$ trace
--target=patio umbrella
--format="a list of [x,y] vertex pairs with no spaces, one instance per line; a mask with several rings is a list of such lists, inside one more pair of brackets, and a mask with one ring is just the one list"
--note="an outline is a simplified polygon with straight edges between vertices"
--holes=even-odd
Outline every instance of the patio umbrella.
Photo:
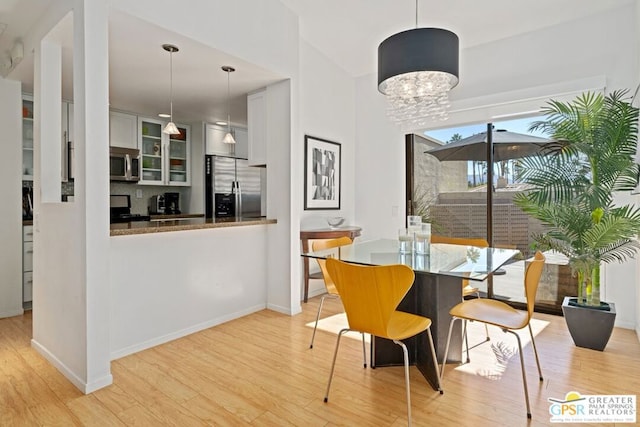
[[[493,161],[499,161],[508,160],[530,156],[539,153],[542,146],[552,141],[545,138],[513,132],[505,130],[496,130],[491,132],[493,147]],[[487,144],[489,132],[483,132],[442,146],[425,152],[436,157],[441,161],[466,161],[470,160],[479,161],[487,161]]]
[[[487,168],[487,181],[490,185],[487,189],[487,206],[486,219],[487,239],[489,246],[493,246],[493,230],[492,225],[493,214],[492,210],[493,204],[493,167],[494,161],[508,160],[525,157],[541,153],[545,144],[552,142],[549,139],[530,135],[517,133],[504,130],[493,130],[493,125],[488,122],[486,131],[442,146],[425,152],[436,157],[441,161],[485,161],[492,166]],[[488,290],[489,298],[493,294],[491,277],[490,276]]]

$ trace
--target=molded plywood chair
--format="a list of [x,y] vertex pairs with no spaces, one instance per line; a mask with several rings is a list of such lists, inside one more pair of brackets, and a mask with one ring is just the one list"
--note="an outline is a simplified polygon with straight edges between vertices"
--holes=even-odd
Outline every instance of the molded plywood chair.
[[[435,368],[438,369],[433,341],[430,328],[432,321],[428,318],[395,310],[414,282],[414,272],[408,267],[404,265],[370,266],[351,264],[329,258],[326,264],[327,269],[334,282],[343,303],[348,321],[348,328],[342,329],[338,335],[328,384],[324,401],[327,402],[341,336],[347,331],[356,331],[391,340],[402,347],[404,357],[405,381],[407,400],[408,421],[411,425],[411,412],[408,353],[405,345],[401,340],[409,338],[427,330],[428,337]],[[438,389],[442,392],[438,378]]]
[[[310,346],[310,348],[313,348],[313,344],[324,301],[326,297],[339,298],[338,292],[333,281],[327,271],[326,266],[326,260],[322,259],[316,259],[321,270],[325,286],[326,292],[321,298],[318,309]],[[343,246],[348,245],[352,243],[352,239],[348,237],[340,237],[340,238],[324,240],[319,240],[312,242],[312,251],[318,251]],[[366,351],[365,338],[363,333],[363,350],[364,366],[366,369]]]
[[[487,240],[479,238],[461,238],[432,235],[431,238],[431,243],[437,243],[461,245],[465,246],[488,247],[489,245]],[[480,292],[478,288],[471,285],[469,279],[462,279],[462,293],[463,299],[468,296],[472,295],[476,295],[477,298],[480,298]],[[467,363],[470,363],[468,339],[465,328],[464,338],[467,352]],[[488,329],[485,323],[486,342],[490,340]],[[481,343],[476,345],[483,344]]]
[[513,333],[517,340],[521,365],[527,412],[527,418],[531,417],[521,340],[519,336],[515,331],[528,327],[537,364],[540,382],[543,379],[533,333],[531,329],[530,322],[533,314],[535,299],[542,270],[546,258],[539,251],[535,253],[534,260],[526,267],[524,281],[527,306],[527,311],[517,310],[503,302],[490,299],[476,299],[464,301],[452,308],[449,313],[453,316],[451,321],[440,376],[443,377],[453,325],[456,319],[462,319],[465,323],[465,330],[467,320],[476,321],[497,326],[505,332]]

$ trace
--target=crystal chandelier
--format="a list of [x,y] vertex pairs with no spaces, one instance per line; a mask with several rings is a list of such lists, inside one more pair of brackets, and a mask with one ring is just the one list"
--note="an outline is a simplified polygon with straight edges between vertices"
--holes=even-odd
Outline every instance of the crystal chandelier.
[[389,37],[380,44],[378,50],[378,90],[387,97],[387,113],[392,121],[404,128],[420,127],[432,120],[445,120],[448,116],[449,103],[448,92],[458,84],[459,54],[459,43],[457,35],[450,31],[438,28],[418,28],[418,4],[416,0],[416,28],[398,33]]

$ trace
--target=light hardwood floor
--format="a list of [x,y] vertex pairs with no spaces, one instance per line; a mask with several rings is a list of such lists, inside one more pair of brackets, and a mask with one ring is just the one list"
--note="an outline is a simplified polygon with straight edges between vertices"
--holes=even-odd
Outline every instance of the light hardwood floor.
[[[312,298],[303,308],[303,314],[291,317],[266,310],[112,362],[113,385],[89,395],[83,395],[30,347],[31,314],[0,320],[0,426],[52,425],[123,426],[195,425],[322,426],[338,425],[371,426],[407,425],[403,373],[402,367],[370,369],[362,367],[361,342],[356,339],[343,339],[329,401],[325,404],[323,400],[336,335],[319,330],[312,350],[308,348],[312,330],[308,325],[315,317],[319,298]],[[604,353],[574,347],[561,317],[536,314],[538,334],[536,339],[545,380],[539,383],[530,345],[525,350],[533,419],[527,422],[518,356],[511,356],[502,366],[491,361],[492,350],[506,334],[491,329],[492,340],[471,351],[472,364],[464,366],[446,366],[443,396],[432,390],[415,367],[410,368],[414,426],[530,426],[549,425],[549,397],[562,398],[572,389],[583,394],[634,394],[640,392],[640,345],[634,331],[616,329]],[[327,299],[323,318],[342,311],[339,301]],[[476,336],[484,336],[483,327]]]

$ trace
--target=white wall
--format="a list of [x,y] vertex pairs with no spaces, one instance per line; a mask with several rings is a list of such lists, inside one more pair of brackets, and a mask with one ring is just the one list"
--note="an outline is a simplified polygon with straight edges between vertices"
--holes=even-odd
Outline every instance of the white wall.
[[[448,127],[466,123],[491,120],[492,109],[485,107],[499,98],[501,102],[518,101],[524,92],[533,97],[551,95],[550,90],[560,93],[565,89],[575,90],[575,82],[583,82],[590,89],[597,76],[606,76],[606,89],[635,88],[637,84],[637,15],[634,3],[602,14],[464,50],[460,54],[461,70],[460,74],[461,84],[452,91],[452,119],[444,123],[436,123],[434,127]],[[377,92],[375,74],[357,78],[357,136],[355,165],[356,175],[356,219],[366,232],[377,230],[381,234],[393,235],[396,228],[402,225],[402,218],[393,217],[392,206],[399,206],[403,216],[404,184],[403,135],[393,127],[385,116],[383,97]],[[615,324],[631,328],[635,323],[637,307],[628,296],[634,295],[639,281],[632,268],[615,265],[607,267],[605,279],[606,296],[617,305],[618,314]],[[530,88],[541,88],[536,91],[526,91]]]
[[111,303],[110,318],[110,357],[115,359],[265,308],[267,297],[267,261],[265,254],[267,250],[267,228],[276,225],[259,225],[174,232],[167,232],[128,236],[115,236],[110,238],[110,267],[111,271],[110,294]]
[[[328,227],[325,218],[335,216],[346,217],[345,225],[359,225],[355,220],[354,184],[355,180],[354,159],[356,155],[355,145],[355,92],[354,79],[305,40],[300,40],[300,133],[340,143],[341,147],[341,197],[340,210],[312,211],[305,211],[302,204],[298,206],[301,213],[301,228],[310,229]],[[313,296],[325,292],[324,283],[320,280],[309,280],[309,295]],[[298,185],[297,190],[303,195],[304,167],[301,174],[293,177]],[[304,136],[294,142],[304,154]],[[301,289],[303,288],[302,275],[299,281]],[[311,267],[315,269],[315,263],[311,261]],[[300,267],[302,271],[302,260],[299,260]]]
[[406,214],[405,199],[405,150],[404,133],[386,117],[385,97],[377,91],[377,76],[372,74],[356,79],[356,123],[357,131],[355,150],[358,155],[354,158],[356,179],[355,186],[358,190],[355,194],[355,212],[358,225],[363,227],[362,238],[396,238],[398,228],[404,227]]
[[3,129],[0,144],[2,155],[0,159],[0,192],[2,199],[0,206],[0,267],[0,318],[18,315],[22,314],[22,228],[21,211],[22,201],[21,188],[22,166],[22,120],[21,115],[22,107],[20,82],[13,81],[0,78],[0,129]]

